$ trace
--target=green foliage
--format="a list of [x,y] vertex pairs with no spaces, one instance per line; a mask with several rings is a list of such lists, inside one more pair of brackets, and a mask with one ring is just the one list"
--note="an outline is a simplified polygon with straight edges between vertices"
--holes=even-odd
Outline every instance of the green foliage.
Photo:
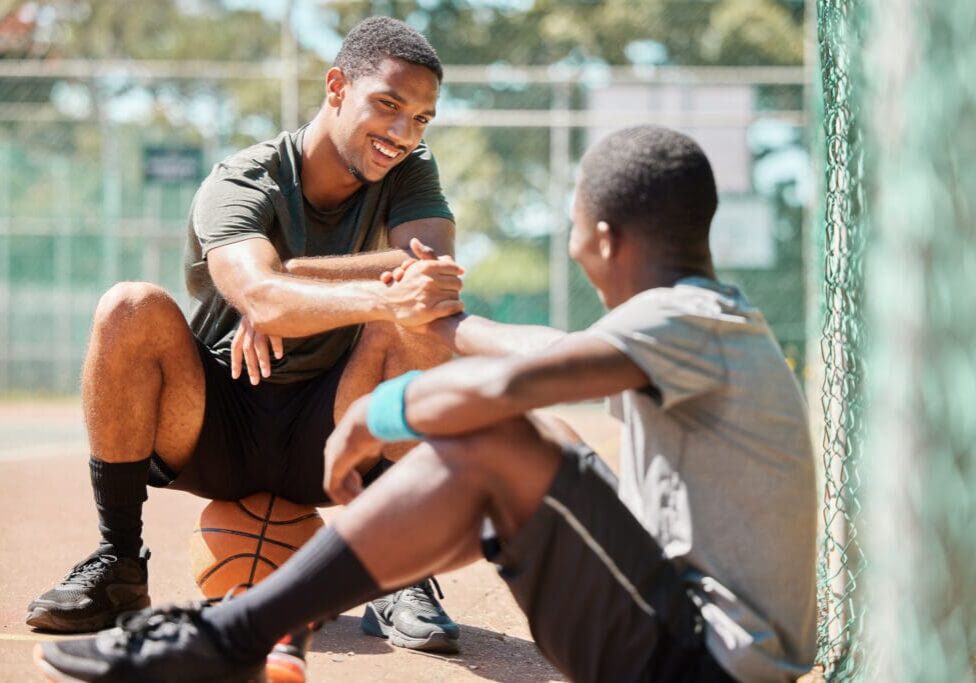
[[548,275],[544,260],[540,260],[540,251],[530,243],[517,242],[497,243],[495,250],[487,257],[472,268],[465,278],[465,289],[474,292],[494,292],[516,294],[526,294],[548,289]]
[[625,50],[634,41],[654,40],[665,46],[674,64],[801,64],[803,0],[572,0],[538,0],[520,3],[461,0],[372,0],[322,3],[338,21],[337,28],[342,34],[367,15],[382,13],[411,21],[424,31],[447,64],[478,64],[502,62],[518,65],[546,65],[558,62],[598,61],[618,65],[630,64]]
[[171,0],[156,0],[150,3],[133,3],[116,0],[90,0],[50,3],[57,11],[57,54],[66,58],[197,59],[257,60],[277,55],[279,35],[277,26],[268,22],[257,12],[227,10],[216,0],[195,3],[194,12],[183,9],[186,4]]
[[794,65],[803,63],[803,43],[802,26],[792,18],[787,8],[772,0],[726,0],[715,7],[710,19],[710,26],[706,34],[705,52],[711,62],[718,64],[753,65]]
[[[218,79],[202,71],[185,78],[146,78],[133,74],[113,74],[84,79],[0,79],[0,106],[48,116],[13,116],[0,122],[0,202],[6,215],[56,224],[76,241],[58,253],[47,236],[34,241],[0,240],[0,263],[8,253],[12,271],[21,281],[43,285],[62,272],[50,265],[53,257],[70,262],[70,279],[95,291],[116,277],[137,277],[152,258],[144,257],[147,225],[177,236],[193,190],[192,184],[164,192],[142,182],[141,156],[144,145],[196,145],[203,148],[208,166],[232,151],[274,135],[280,130],[281,84],[255,68],[254,78]],[[366,15],[383,14],[400,17],[427,34],[445,64],[514,66],[667,64],[684,65],[799,64],[804,0],[322,0],[317,16],[324,32],[341,36]],[[566,223],[565,206],[552,205],[549,128],[446,127],[435,123],[427,134],[458,222],[460,244],[473,237],[495,244],[495,253],[471,267],[464,294],[470,310],[515,322],[548,322],[548,235],[557,221]],[[38,0],[35,5],[54,15],[41,49],[0,54],[0,58],[157,60],[179,65],[199,60],[265,63],[279,60],[282,46],[280,21],[262,12],[229,9],[223,0]],[[540,110],[561,106],[551,85],[519,83],[467,84],[447,81],[442,90],[441,109]],[[326,58],[307,45],[299,45],[300,121],[307,121],[321,104]],[[603,309],[579,269],[570,269],[570,328],[586,327]],[[158,243],[157,280],[180,292],[178,249],[168,241]],[[759,109],[796,109],[798,88],[769,86],[759,89]],[[590,132],[575,128],[570,135],[570,166],[576,165]],[[570,108],[586,108],[587,84],[569,86]],[[128,230],[126,238],[101,239]]]

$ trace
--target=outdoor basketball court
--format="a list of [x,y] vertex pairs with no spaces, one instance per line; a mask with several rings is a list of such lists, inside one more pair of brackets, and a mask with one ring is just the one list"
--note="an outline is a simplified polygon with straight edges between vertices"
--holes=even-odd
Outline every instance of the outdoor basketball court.
[[[4,521],[0,539],[0,681],[43,681],[30,659],[35,642],[58,637],[34,632],[24,624],[26,603],[63,576],[72,564],[92,550],[97,540],[96,518],[88,486],[87,451],[80,404],[76,400],[40,401],[6,401],[0,401],[0,512]],[[526,622],[492,565],[485,562],[439,577],[449,614],[462,626],[461,655],[445,656],[416,653],[389,646],[385,641],[363,635],[358,628],[362,607],[347,612],[317,633],[309,659],[309,680],[477,681],[525,682],[565,680],[541,656],[532,641]],[[196,518],[205,501],[183,493],[153,490],[145,507],[145,539],[153,554],[150,564],[150,589],[154,604],[195,600],[200,598],[190,573],[188,543]],[[601,404],[555,409],[574,424],[588,441],[605,457],[617,454],[615,421],[605,415]],[[322,510],[327,522],[331,511]]]

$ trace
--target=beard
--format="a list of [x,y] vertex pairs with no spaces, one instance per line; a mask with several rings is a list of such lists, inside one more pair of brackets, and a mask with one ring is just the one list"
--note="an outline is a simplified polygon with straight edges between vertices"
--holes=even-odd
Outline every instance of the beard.
[[348,172],[353,176],[356,180],[364,185],[369,185],[375,182],[365,177],[365,176],[357,167],[352,164],[348,164],[347,167]]

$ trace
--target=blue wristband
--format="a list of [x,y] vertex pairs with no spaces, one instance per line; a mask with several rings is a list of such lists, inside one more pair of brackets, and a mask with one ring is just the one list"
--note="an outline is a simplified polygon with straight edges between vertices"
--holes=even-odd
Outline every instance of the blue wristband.
[[372,435],[381,440],[389,442],[421,439],[422,435],[413,430],[406,421],[404,400],[406,388],[422,372],[416,370],[379,384],[372,393],[367,412],[367,426]]

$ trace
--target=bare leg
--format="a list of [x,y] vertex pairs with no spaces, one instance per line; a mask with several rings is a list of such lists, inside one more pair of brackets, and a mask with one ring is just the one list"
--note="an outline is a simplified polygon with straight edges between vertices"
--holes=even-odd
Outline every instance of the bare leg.
[[[38,628],[72,632],[97,630],[111,624],[119,613],[149,606],[146,559],[141,555],[142,505],[145,500],[150,454],[154,449],[178,472],[194,447],[203,420],[204,388],[203,372],[193,338],[177,305],[162,289],[145,283],[120,283],[103,295],[96,311],[82,378],[83,402],[92,455],[90,469],[101,538],[97,551],[77,565],[60,585],[40,596],[28,606],[27,624]],[[87,599],[78,600],[79,591]]]
[[553,480],[561,459],[561,445],[547,438],[527,419],[517,419],[478,433],[454,439],[434,440],[415,447],[400,464],[384,475],[337,516],[334,526],[382,589],[403,585],[474,559],[484,516],[490,516],[501,538],[511,538],[535,512]]
[[97,459],[107,462],[129,462],[145,459],[154,449],[175,471],[179,471],[189,459],[201,428],[204,412],[205,391],[203,371],[193,336],[177,304],[164,290],[148,283],[120,283],[109,290],[101,299],[95,313],[91,338],[83,369],[82,385],[83,405],[92,453]]
[[211,611],[208,618],[234,649],[255,654],[265,652],[282,632],[308,621],[333,616],[364,600],[373,600],[386,591],[415,583],[426,577],[479,559],[479,534],[484,518],[489,515],[503,540],[510,538],[535,514],[561,462],[561,445],[543,435],[529,419],[515,419],[477,433],[420,444],[339,513],[334,524],[318,532],[290,561],[246,594]]
[[[377,322],[366,325],[339,382],[334,410],[335,423],[339,421],[353,401],[370,392],[381,382],[415,369],[428,369],[450,360],[452,355],[449,349],[431,341],[428,336],[415,334],[400,326],[392,323]],[[413,447],[415,443],[387,445],[382,454],[392,460],[397,460]],[[367,471],[376,461],[362,464],[360,471]]]

